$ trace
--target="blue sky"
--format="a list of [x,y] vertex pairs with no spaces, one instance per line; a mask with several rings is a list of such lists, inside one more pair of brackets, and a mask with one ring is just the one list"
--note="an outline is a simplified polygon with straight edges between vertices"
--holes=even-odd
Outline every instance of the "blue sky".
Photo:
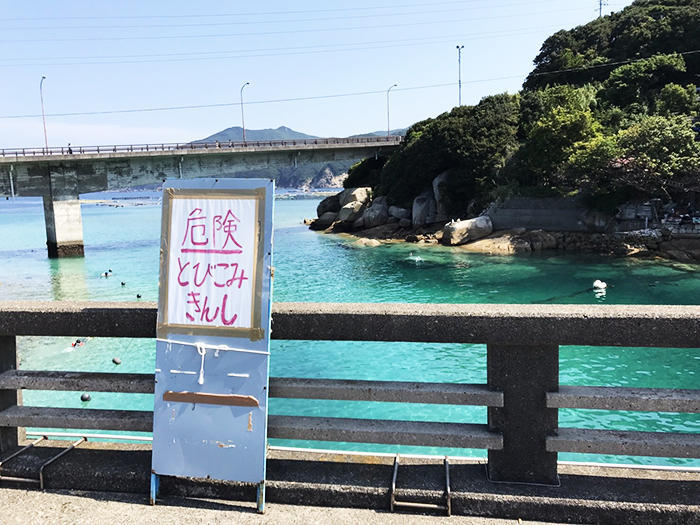
[[[49,146],[74,145],[182,142],[202,138],[227,127],[241,125],[239,94],[242,83],[251,82],[244,90],[246,128],[274,128],[281,125],[319,136],[344,136],[386,128],[386,89],[394,83],[399,85],[391,91],[391,128],[398,128],[451,109],[458,102],[458,68],[456,44],[462,44],[462,102],[471,105],[487,94],[518,91],[544,39],[555,31],[587,23],[598,15],[598,0],[437,0],[429,3],[416,0],[357,0],[353,3],[314,0],[251,2],[133,1],[107,2],[34,0],[30,2],[1,1],[0,70],[3,78],[0,100],[0,147],[43,146],[39,84],[42,76]],[[161,111],[63,116],[56,114],[204,105],[233,104],[226,106]],[[622,10],[632,0],[610,0],[603,13]],[[326,96],[330,98],[274,102],[278,100]],[[5,118],[19,115],[35,115],[22,118]]]

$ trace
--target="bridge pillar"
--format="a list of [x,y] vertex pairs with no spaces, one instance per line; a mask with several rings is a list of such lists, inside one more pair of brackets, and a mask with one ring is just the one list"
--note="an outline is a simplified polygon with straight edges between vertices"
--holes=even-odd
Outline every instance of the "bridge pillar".
[[75,172],[62,169],[49,168],[48,175],[49,183],[48,187],[49,191],[43,195],[43,202],[48,254],[49,258],[54,258],[84,255],[82,219],[76,181],[77,177]]

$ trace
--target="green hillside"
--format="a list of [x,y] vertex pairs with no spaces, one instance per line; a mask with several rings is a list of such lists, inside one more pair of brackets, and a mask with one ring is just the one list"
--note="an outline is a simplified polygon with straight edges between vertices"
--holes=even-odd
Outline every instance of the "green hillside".
[[700,82],[700,0],[638,0],[624,10],[568,31],[559,31],[545,41],[521,93],[487,96],[476,106],[463,106],[409,127],[404,143],[387,159],[369,160],[352,167],[345,187],[371,184],[377,194],[387,195],[390,202],[406,206],[420,193],[430,188],[436,175],[447,173],[446,185],[449,212],[463,217],[496,198],[511,195],[582,195],[595,207],[610,210],[624,201],[657,197],[665,201],[692,200],[700,190],[700,103],[697,86]]

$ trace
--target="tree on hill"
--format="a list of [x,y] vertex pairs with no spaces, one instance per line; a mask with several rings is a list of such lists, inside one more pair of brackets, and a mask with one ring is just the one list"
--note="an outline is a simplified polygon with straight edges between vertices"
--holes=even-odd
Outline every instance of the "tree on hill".
[[688,117],[675,115],[670,117],[656,116],[643,116],[638,123],[611,136],[598,136],[583,144],[569,157],[568,168],[580,184],[586,185],[593,195],[618,194],[623,198],[634,196],[642,198],[657,197],[677,198],[690,191],[700,191],[700,142],[696,141]]
[[700,72],[700,47],[700,0],[637,0],[621,11],[572,29],[559,31],[546,40],[534,61],[535,66],[523,86],[529,90],[555,84],[572,84],[576,85],[605,80],[611,71],[619,62],[663,54],[691,52],[685,55],[687,69],[679,80],[682,85],[693,81]]
[[648,109],[654,110],[655,102],[664,86],[670,83],[682,82],[686,72],[686,66],[684,58],[676,53],[669,55],[659,55],[621,66],[612,71],[603,85],[601,96],[607,103],[621,107],[638,104]]
[[433,179],[444,172],[448,172],[447,185],[448,211],[459,211],[466,208],[470,199],[474,198],[482,186],[490,184],[489,179],[495,177],[517,145],[517,132],[519,97],[506,94],[485,97],[475,106],[462,106],[440,116],[417,123],[410,127],[403,142],[384,165],[378,185],[378,193],[387,195],[391,201],[407,207],[416,195],[431,187]]

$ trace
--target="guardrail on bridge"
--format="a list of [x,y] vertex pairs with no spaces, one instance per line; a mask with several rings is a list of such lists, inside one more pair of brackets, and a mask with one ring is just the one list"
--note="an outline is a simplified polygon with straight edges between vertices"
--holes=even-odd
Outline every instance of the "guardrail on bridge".
[[145,152],[196,150],[243,150],[251,148],[272,147],[283,147],[325,145],[363,145],[395,145],[400,143],[403,136],[388,136],[345,138],[326,138],[282,140],[250,141],[223,141],[149,144],[115,145],[75,146],[40,148],[10,148],[0,149],[0,157],[18,157],[55,156],[89,154],[103,154]]
[[[700,306],[360,304],[277,303],[273,309],[273,339],[299,340],[398,341],[453,343],[487,343],[487,384],[467,384],[291,378],[270,378],[270,396],[280,398],[321,399],[488,406],[488,424],[288,416],[270,415],[268,436],[274,438],[488,449],[488,473],[491,480],[545,483],[552,484],[557,480],[557,452],[571,452],[671,457],[700,457],[700,434],[579,429],[558,427],[558,408],[569,408],[700,413],[700,390],[575,386],[559,385],[559,345],[572,345],[689,348],[700,348]],[[16,335],[155,338],[156,308],[154,303],[0,302],[0,452],[16,446],[18,426],[144,431],[151,431],[152,411],[80,409],[23,406],[18,402],[20,389],[153,393],[153,375],[17,370]]]

